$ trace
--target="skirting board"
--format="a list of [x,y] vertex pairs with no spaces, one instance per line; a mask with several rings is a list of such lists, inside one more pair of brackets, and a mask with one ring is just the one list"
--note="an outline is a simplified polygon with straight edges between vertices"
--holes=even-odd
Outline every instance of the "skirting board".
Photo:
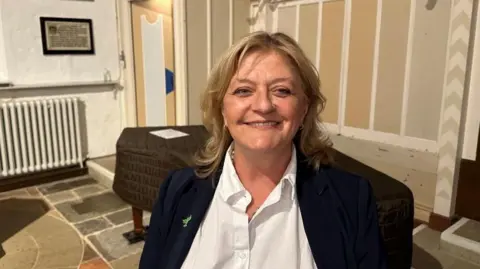
[[426,206],[415,203],[415,207],[414,218],[421,221],[425,223],[428,223],[430,219],[431,212],[434,210],[431,208],[426,207]]
[[101,184],[108,188],[112,188],[114,177],[114,173],[113,173],[107,169],[102,166],[91,160],[90,160],[86,162],[86,164],[88,168],[88,173],[96,180]]

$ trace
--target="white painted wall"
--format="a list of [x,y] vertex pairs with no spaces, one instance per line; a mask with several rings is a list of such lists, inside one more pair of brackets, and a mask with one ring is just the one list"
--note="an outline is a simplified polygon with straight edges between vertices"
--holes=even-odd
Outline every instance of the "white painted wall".
[[[31,84],[40,83],[100,81],[104,79],[104,72],[109,71],[113,80],[117,79],[119,75],[118,52],[115,0],[77,1],[43,0],[0,0],[0,10],[3,29],[3,36],[0,34],[0,52],[2,42],[4,43],[8,73],[8,79],[15,84]],[[91,18],[93,22],[93,29],[96,54],[92,55],[62,56],[54,55],[43,56],[39,16],[51,16],[81,18]],[[0,75],[2,63],[5,59],[0,53]]]
[[[17,99],[44,98],[62,96],[78,96],[85,106],[84,123],[84,148],[87,152],[87,156],[91,158],[114,154],[116,141],[123,127],[122,117],[123,110],[120,92],[114,90],[113,85],[78,86],[78,82],[85,83],[103,81],[105,72],[109,70],[111,79],[116,82],[120,77],[120,70],[115,0],[77,1],[45,0],[0,0],[0,81],[5,80],[10,81],[15,85],[30,85],[30,89],[0,88],[0,99]],[[67,56],[43,55],[39,18],[41,16],[50,16],[84,18],[91,18],[93,22],[96,55],[77,55]],[[66,86],[57,87],[58,83]]]
[[462,158],[472,160],[476,160],[476,151],[477,147],[480,121],[480,49],[480,9],[477,10],[476,32],[474,38],[474,46],[472,58],[472,67],[470,80],[468,100],[467,100],[465,126],[463,141]]
[[6,57],[4,40],[3,36],[3,22],[2,17],[3,1],[5,0],[0,0],[0,83],[4,83],[8,81],[8,77],[7,64]]

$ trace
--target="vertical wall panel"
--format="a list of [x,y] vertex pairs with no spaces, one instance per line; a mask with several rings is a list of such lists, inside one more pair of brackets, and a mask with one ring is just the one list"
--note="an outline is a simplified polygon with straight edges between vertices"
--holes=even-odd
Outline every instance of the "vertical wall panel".
[[145,14],[149,15],[151,21],[153,20],[154,16],[152,11],[145,12],[146,9],[138,6],[134,4],[132,7],[132,30],[133,44],[134,56],[135,78],[136,104],[137,112],[136,110],[137,124],[139,126],[146,126],[145,97],[145,88],[143,76],[144,72],[143,63],[142,33],[141,22],[140,17]]
[[369,129],[370,103],[371,99],[372,83],[373,65],[375,38],[375,32],[377,5],[377,0],[352,0],[352,7],[350,36],[349,53],[346,101],[345,114],[345,125],[365,129]]
[[307,4],[300,6],[299,29],[299,43],[302,48],[311,61],[316,65],[317,41],[319,37],[317,37],[318,21],[318,15],[319,4]]
[[286,34],[292,37],[293,38],[295,38],[296,28],[296,23],[295,25],[296,17],[296,7],[294,6],[290,6],[288,7],[278,8],[278,31]]
[[406,62],[410,12],[410,1],[387,1],[382,2],[382,14],[380,34],[377,86],[374,119],[374,129],[379,131],[391,133],[400,134],[401,124],[402,110],[405,75],[405,68]]
[[200,108],[200,98],[204,88],[206,86],[207,74],[207,43],[206,34],[207,24],[206,17],[207,19],[206,1],[192,0],[187,0],[185,5],[186,9],[186,25],[187,47],[187,64],[188,98],[188,124],[202,124],[202,114]]
[[170,16],[164,16],[163,25],[164,27],[163,31],[164,35],[164,54],[166,75],[166,79],[167,87],[166,85],[167,97],[166,95],[167,123],[169,125],[174,125],[176,122],[176,116],[175,105],[176,101],[175,98],[174,83],[173,79],[174,75],[174,59],[173,26],[173,18]]
[[144,73],[142,78],[144,82],[145,105],[146,121],[146,126],[163,126],[167,124],[166,105],[166,91],[165,87],[166,83],[165,70],[165,57],[163,47],[164,42],[163,23],[163,16],[157,14],[157,18],[154,22],[148,21],[147,16],[141,16],[141,23],[143,62]]
[[[249,33],[249,28],[248,19],[250,15],[250,0],[233,0],[233,43],[240,39],[245,35]],[[222,1],[228,1],[224,0]]]
[[212,9],[211,13],[212,19],[211,24],[212,32],[211,30],[212,44],[212,67],[216,62],[218,58],[229,46],[229,0],[210,0],[212,1],[211,5]]
[[427,9],[424,3],[416,2],[416,8],[412,57],[411,66],[411,80],[409,94],[405,135],[433,140],[437,140],[440,116],[445,66],[449,25],[450,11],[450,1],[438,1],[433,9]]
[[322,36],[321,43],[319,73],[320,71],[321,90],[327,99],[326,107],[322,115],[323,121],[336,124],[338,120],[339,98],[339,92],[341,85],[341,66],[343,39],[345,5],[344,1],[338,1],[336,2],[324,2],[322,9]]

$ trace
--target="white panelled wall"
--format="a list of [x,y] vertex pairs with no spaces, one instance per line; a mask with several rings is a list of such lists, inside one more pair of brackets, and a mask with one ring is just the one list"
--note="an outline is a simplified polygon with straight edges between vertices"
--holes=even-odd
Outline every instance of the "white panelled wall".
[[[322,24],[322,8],[326,3],[333,2],[345,2],[345,10],[342,47],[341,73],[340,75],[341,79],[339,92],[338,115],[337,122],[333,123],[324,122],[324,125],[334,134],[340,134],[344,136],[409,148],[420,151],[425,151],[433,153],[438,153],[438,145],[436,140],[425,139],[406,135],[405,127],[407,118],[407,110],[409,95],[409,73],[410,59],[412,55],[412,43],[413,27],[410,27],[408,35],[409,37],[407,48],[406,72],[403,93],[401,127],[400,134],[390,133],[374,130],[376,92],[377,90],[378,61],[381,12],[377,12],[377,21],[375,47],[374,65],[372,80],[369,128],[361,128],[348,126],[345,121],[347,90],[347,85],[349,57],[349,49],[352,8],[351,1],[327,0],[297,0],[285,2],[275,3],[275,7],[272,11],[268,5],[262,6],[265,1],[252,4],[251,17],[257,17],[256,23],[251,26],[251,31],[261,30],[265,30],[273,32],[281,31],[287,33],[298,41],[299,37],[300,21],[300,8],[305,5],[318,4],[318,20],[316,28],[317,34],[317,42],[315,58],[311,60],[320,71],[321,54]],[[292,20],[291,16],[287,18],[282,17],[282,11],[292,7],[295,8],[294,22],[295,30],[290,32],[279,28],[279,21],[285,22],[290,24]],[[413,24],[415,9],[415,5],[412,5],[410,19],[410,23]],[[381,9],[383,0],[378,0],[378,9]],[[306,25],[301,27],[315,27]]]

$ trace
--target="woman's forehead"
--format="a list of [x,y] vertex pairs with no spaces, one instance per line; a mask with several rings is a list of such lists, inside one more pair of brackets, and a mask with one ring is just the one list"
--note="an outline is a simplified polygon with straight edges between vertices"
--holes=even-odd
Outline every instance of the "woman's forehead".
[[240,63],[232,79],[239,81],[250,81],[259,79],[278,80],[294,80],[296,75],[293,67],[286,58],[286,57],[274,51],[259,51],[257,52],[253,52],[245,56]]

